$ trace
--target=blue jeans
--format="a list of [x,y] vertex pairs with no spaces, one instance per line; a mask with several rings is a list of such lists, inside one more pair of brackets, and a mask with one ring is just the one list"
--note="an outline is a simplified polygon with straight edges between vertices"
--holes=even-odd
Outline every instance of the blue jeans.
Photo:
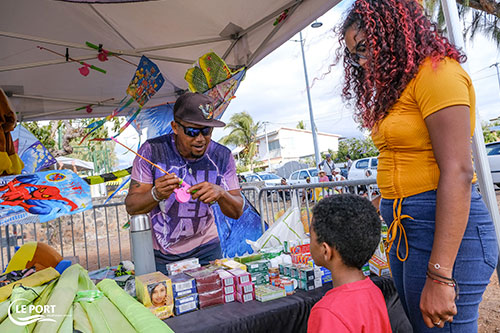
[[[398,250],[399,231],[392,246],[389,256],[392,275],[402,303],[415,332],[459,332],[470,333],[477,332],[478,328],[477,324],[479,303],[498,261],[498,250],[493,222],[481,196],[474,185],[472,186],[471,203],[468,224],[457,255],[453,271],[453,275],[459,286],[459,298],[456,302],[458,312],[451,323],[447,322],[443,328],[428,328],[423,321],[419,306],[421,293],[426,281],[426,273],[434,239],[436,202],[436,191],[430,191],[411,196],[403,199],[401,215],[405,214],[411,216],[414,220],[406,218],[401,221],[407,235],[409,252],[407,260],[403,262],[397,258],[397,250],[401,258],[405,258],[406,252],[403,238]],[[393,220],[393,200],[381,199],[380,210],[383,218],[389,225]]]

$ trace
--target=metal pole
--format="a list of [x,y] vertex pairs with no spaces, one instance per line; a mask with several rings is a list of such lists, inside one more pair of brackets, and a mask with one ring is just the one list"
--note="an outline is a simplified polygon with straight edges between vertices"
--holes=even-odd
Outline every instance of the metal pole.
[[268,161],[268,165],[269,171],[273,170],[271,168],[270,155],[270,151],[268,139],[267,126],[267,122],[264,122],[265,135],[266,145]]
[[495,66],[496,68],[498,82],[499,84],[499,89],[500,87],[500,75],[498,67],[499,63],[498,62],[496,63],[491,65],[490,67]]
[[309,112],[311,124],[311,129],[313,137],[313,143],[314,147],[315,159],[316,166],[318,166],[320,162],[320,156],[318,146],[318,142],[316,130],[316,125],[315,125],[310,94],[309,84],[307,70],[305,57],[304,50],[304,41],[302,37],[302,32],[299,33],[303,64],[305,79],[307,95],[308,100]]
[[[495,227],[498,245],[500,249],[500,216],[492,179],[491,172],[487,158],[479,113],[476,107],[476,111],[475,133],[473,137],[472,144],[475,167],[481,192],[492,217]],[[460,24],[456,2],[452,0],[441,0],[446,21],[450,41],[456,46],[465,51],[465,47]],[[469,68],[467,62],[461,65],[469,73]],[[497,265],[497,273],[500,280],[500,265]]]

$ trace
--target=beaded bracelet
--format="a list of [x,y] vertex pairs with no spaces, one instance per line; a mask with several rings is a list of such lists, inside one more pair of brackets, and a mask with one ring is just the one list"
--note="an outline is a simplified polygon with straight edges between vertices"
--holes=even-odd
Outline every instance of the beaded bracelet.
[[[430,273],[428,270],[426,273],[427,278],[431,279],[432,282],[440,284],[450,286],[448,287],[453,287],[455,291],[455,300],[458,300],[459,298],[459,288],[458,284],[454,278],[449,278],[443,277],[433,273]],[[432,275],[436,275],[440,277],[441,278],[448,280],[450,282],[439,280],[432,276]]]

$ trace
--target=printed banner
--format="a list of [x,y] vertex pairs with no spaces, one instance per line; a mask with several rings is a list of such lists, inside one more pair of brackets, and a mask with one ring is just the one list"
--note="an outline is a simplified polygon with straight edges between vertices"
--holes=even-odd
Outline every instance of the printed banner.
[[32,223],[43,223],[57,218],[64,215],[79,213],[92,207],[89,185],[73,172],[69,170],[55,170],[23,175],[0,177],[0,225]]

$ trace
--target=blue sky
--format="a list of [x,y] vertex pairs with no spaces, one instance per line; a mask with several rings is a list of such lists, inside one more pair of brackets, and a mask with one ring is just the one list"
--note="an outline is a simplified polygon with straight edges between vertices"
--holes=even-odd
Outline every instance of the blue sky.
[[[253,67],[249,69],[236,94],[236,98],[232,101],[221,120],[228,122],[232,114],[244,111],[248,112],[256,121],[271,123],[268,128],[293,127],[302,119],[310,130],[309,114],[300,46],[298,41],[300,35],[296,35]],[[493,42],[478,34],[474,41],[466,41],[469,71],[475,87],[478,114],[480,119],[487,121],[500,115],[500,87],[495,66],[491,66],[499,61],[499,51]],[[342,78],[340,68],[336,67],[323,80],[317,80],[311,90],[312,107],[316,125],[321,132],[339,134],[345,137],[359,137],[363,135],[358,129],[352,118],[352,109],[343,103],[340,97]],[[305,54],[310,85],[314,78],[319,78],[327,71],[337,45],[337,39],[331,29],[341,22],[341,16],[353,0],[347,0],[338,5],[317,20],[324,25],[319,28],[308,27],[302,31],[305,42]],[[131,148],[137,145],[137,134],[132,130],[121,137]],[[120,166],[129,166],[132,156],[117,149],[121,162]],[[217,140],[227,133],[222,129],[216,129],[212,137]]]

